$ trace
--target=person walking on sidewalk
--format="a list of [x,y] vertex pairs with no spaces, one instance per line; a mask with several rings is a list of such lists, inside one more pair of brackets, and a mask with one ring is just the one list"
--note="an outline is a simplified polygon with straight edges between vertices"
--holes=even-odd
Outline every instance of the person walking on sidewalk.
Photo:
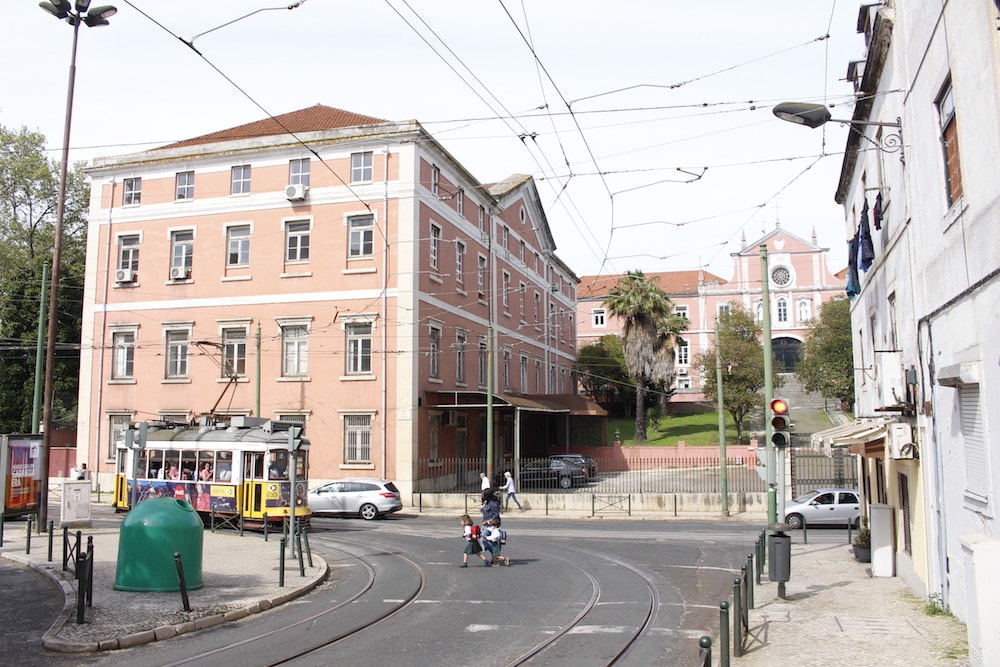
[[523,508],[516,495],[516,489],[514,480],[510,471],[506,471],[504,474],[504,485],[502,488],[506,495],[505,499],[504,510],[508,510],[511,499],[515,503],[518,509],[523,511]]
[[468,567],[468,559],[470,555],[478,555],[484,562],[484,566],[489,566],[490,562],[484,554],[480,540],[480,527],[474,524],[470,516],[466,514],[460,517],[463,528],[463,537],[466,542],[465,548],[463,554],[463,562],[460,567],[464,568]]
[[492,485],[486,473],[481,471],[480,475],[481,479],[481,490],[486,491],[490,489]]

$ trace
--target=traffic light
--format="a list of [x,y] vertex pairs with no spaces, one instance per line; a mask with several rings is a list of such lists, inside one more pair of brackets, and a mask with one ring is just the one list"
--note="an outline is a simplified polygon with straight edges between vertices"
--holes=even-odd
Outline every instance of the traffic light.
[[771,422],[773,429],[771,441],[775,447],[782,448],[788,447],[791,442],[791,426],[788,403],[782,399],[773,399],[770,405],[772,416]]
[[301,436],[303,430],[302,427],[296,426],[290,426],[288,429],[288,448],[290,452],[294,452],[298,451],[303,443]]

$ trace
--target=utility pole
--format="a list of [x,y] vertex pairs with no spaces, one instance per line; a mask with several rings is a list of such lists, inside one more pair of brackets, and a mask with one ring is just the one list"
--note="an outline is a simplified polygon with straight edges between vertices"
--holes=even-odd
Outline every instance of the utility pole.
[[769,285],[768,253],[766,244],[759,245],[761,261],[762,304],[763,345],[764,361],[764,410],[765,420],[766,466],[768,510],[768,524],[773,526],[777,521],[776,486],[776,462],[775,447],[772,441],[772,427],[770,417],[770,404],[773,398],[772,351]]
[[723,379],[721,367],[721,344],[719,319],[717,315],[715,325],[716,371],[717,393],[717,402],[720,455],[720,490],[722,498],[722,516],[729,516],[728,485],[728,472],[727,449],[725,434]]
[[38,434],[40,430],[42,387],[43,365],[45,341],[46,315],[49,274],[49,265],[44,263],[40,299],[36,345],[35,373],[32,416],[31,426],[33,434]]

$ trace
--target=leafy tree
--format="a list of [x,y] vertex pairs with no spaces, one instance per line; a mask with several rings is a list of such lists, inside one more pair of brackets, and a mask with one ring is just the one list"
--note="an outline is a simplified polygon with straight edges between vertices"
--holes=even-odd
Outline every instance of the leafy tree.
[[635,441],[646,441],[645,395],[648,387],[659,382],[672,383],[674,368],[674,349],[676,336],[687,328],[687,319],[673,314],[673,304],[666,293],[641,271],[633,271],[623,276],[610,292],[604,303],[611,315],[623,320],[622,339],[626,367],[635,384],[636,408],[635,422],[636,426]]
[[796,370],[796,377],[805,390],[812,392],[817,392],[827,398],[833,398],[848,406],[854,406],[854,382],[850,302],[845,297],[828,301],[821,309],[818,320],[812,323],[803,348],[803,357]]
[[[30,432],[35,373],[37,331],[44,265],[51,263],[58,194],[58,162],[47,159],[44,148],[45,136],[23,128],[15,132],[0,125],[0,336],[4,373],[0,374],[0,431],[5,432]],[[89,202],[89,189],[80,170],[74,167],[68,178],[65,205],[57,321],[53,403],[53,420],[58,424],[75,422],[79,372],[79,347],[82,312],[82,294],[86,248],[86,213]],[[47,313],[47,304],[41,304]]]
[[[762,410],[764,398],[762,391],[765,385],[764,362],[764,351],[762,341],[762,329],[750,311],[734,303],[728,311],[719,314],[719,331],[716,345],[720,351],[723,385],[724,407],[732,416],[736,426],[738,443],[743,444],[744,423],[748,416]],[[718,388],[716,377],[716,348],[699,354],[697,361],[704,382],[703,393],[713,400],[717,400]],[[781,378],[775,370],[777,364],[772,364],[772,381],[775,388],[781,385]]]
[[602,337],[598,342],[586,345],[579,350],[577,361],[577,368],[581,385],[585,393],[614,416],[626,414],[632,399],[632,386],[625,363],[624,352],[621,339],[616,334],[609,334]]

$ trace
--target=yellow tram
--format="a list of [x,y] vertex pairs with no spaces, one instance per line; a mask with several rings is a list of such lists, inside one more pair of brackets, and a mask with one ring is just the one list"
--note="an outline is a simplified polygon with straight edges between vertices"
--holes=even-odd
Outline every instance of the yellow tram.
[[203,419],[201,424],[191,425],[163,422],[151,422],[125,432],[117,445],[114,505],[121,512],[149,497],[170,497],[188,501],[206,520],[213,512],[219,516],[240,517],[248,524],[279,523],[290,516],[293,483],[295,516],[304,518],[310,514],[307,502],[309,440],[301,436],[301,426],[294,424],[258,418],[236,416],[223,419]]

